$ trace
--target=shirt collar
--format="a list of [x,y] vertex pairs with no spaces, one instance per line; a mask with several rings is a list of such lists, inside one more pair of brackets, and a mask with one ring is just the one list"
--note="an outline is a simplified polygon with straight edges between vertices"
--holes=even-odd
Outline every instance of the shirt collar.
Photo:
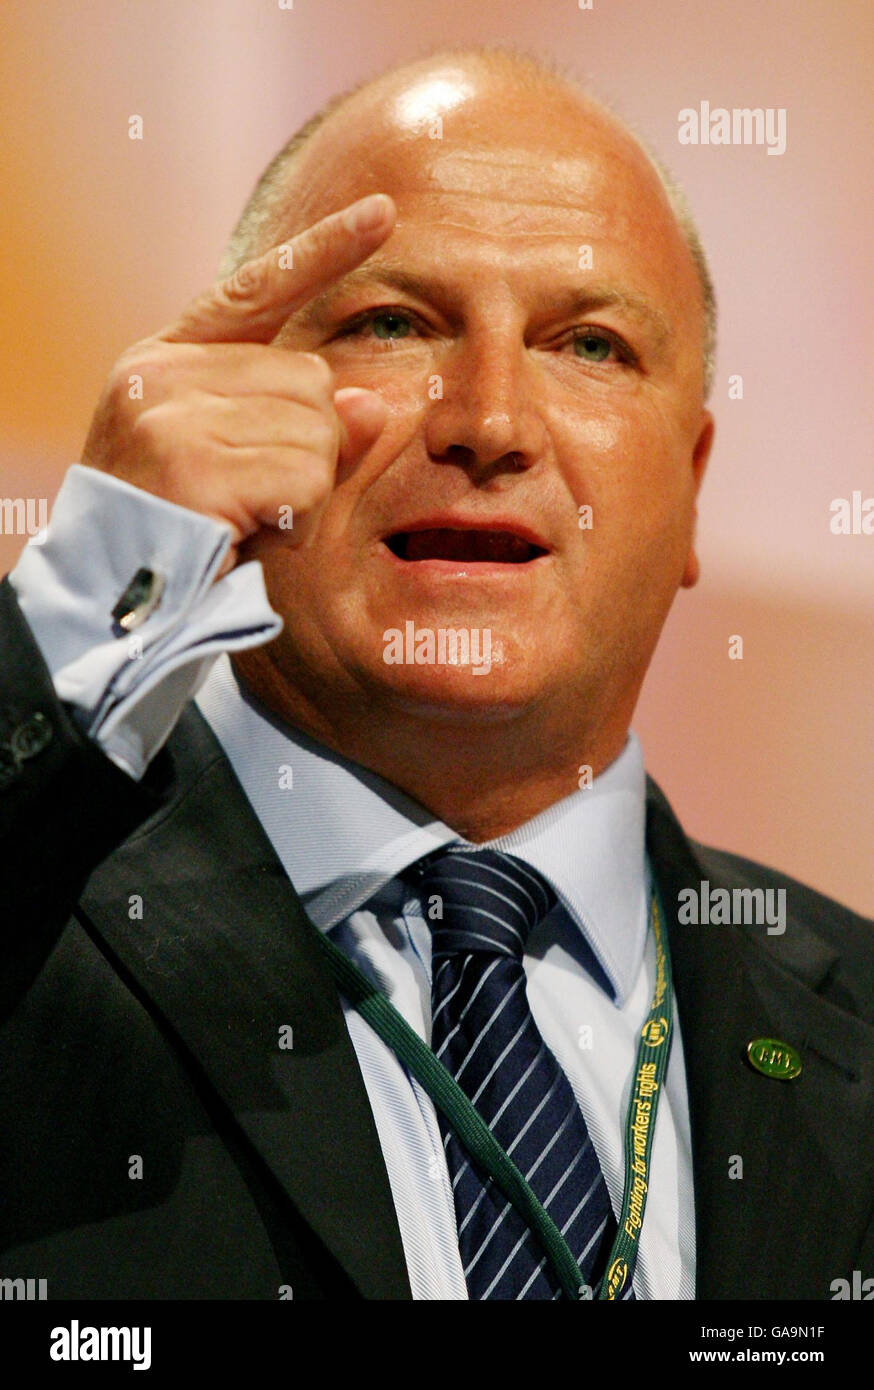
[[[227,657],[219,658],[196,700],[210,724],[311,919],[326,931],[366,903],[379,889],[422,856],[450,843],[466,843],[463,838],[392,784],[275,719],[241,691]],[[645,853],[645,774],[640,742],[631,732],[619,757],[586,788],[577,789],[510,833],[487,842],[489,847],[516,855],[547,878],[606,973],[620,1008],[633,986],[641,964],[648,922]]]

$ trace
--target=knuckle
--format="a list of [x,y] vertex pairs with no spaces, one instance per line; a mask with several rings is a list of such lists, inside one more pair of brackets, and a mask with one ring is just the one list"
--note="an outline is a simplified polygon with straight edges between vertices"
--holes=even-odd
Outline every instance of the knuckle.
[[115,402],[124,404],[130,401],[153,402],[166,388],[168,377],[172,375],[174,364],[161,349],[160,345],[147,344],[137,344],[119,358],[113,367],[108,380],[109,393]]
[[305,377],[313,391],[324,396],[332,390],[334,379],[334,372],[325,358],[316,353],[299,353],[298,358]]
[[176,431],[171,417],[172,413],[165,404],[146,409],[138,414],[131,427],[132,438],[151,456],[162,450],[168,439],[172,439]]
[[323,414],[316,414],[310,432],[310,447],[318,458],[331,458],[331,464],[337,450],[339,441],[339,428],[337,422],[328,418]]
[[316,262],[328,252],[336,238],[336,229],[332,228],[330,216],[304,229],[295,240],[295,249],[299,249],[302,255],[307,257]]
[[115,405],[124,405],[130,398],[131,379],[143,375],[141,362],[138,356],[122,356],[113,365],[108,375],[105,386],[105,393],[108,399]]
[[329,215],[301,231],[292,241],[295,263],[314,272],[321,266],[336,259],[342,246],[349,241],[349,232],[343,221],[343,212],[338,212]]
[[261,282],[261,275],[259,269],[255,263],[248,261],[237,267],[235,271],[221,283],[218,289],[219,298],[233,306],[245,301],[250,301],[254,296]]

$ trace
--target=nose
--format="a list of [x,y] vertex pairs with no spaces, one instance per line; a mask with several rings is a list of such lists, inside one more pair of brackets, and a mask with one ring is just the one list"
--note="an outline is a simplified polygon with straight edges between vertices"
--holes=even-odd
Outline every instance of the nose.
[[537,406],[537,391],[533,366],[527,361],[525,345],[507,325],[503,331],[483,330],[456,342],[450,355],[443,360],[437,389],[440,393],[429,409],[425,433],[426,444],[431,458],[465,467],[480,482],[497,473],[520,471],[531,466],[544,450],[545,428]]

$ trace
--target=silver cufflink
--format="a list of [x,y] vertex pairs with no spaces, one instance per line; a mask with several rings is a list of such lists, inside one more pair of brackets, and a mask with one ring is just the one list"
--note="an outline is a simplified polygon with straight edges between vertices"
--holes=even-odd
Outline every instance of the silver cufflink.
[[161,600],[165,584],[164,577],[156,571],[143,567],[138,569],[126,587],[111,613],[116,629],[120,629],[119,635],[133,630],[141,625],[157,608]]

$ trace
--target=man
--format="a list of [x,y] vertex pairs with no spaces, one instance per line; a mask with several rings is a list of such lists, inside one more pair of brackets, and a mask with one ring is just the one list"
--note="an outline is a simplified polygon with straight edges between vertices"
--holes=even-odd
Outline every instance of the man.
[[677,198],[629,132],[575,88],[534,62],[498,51],[443,54],[390,72],[331,105],[267,170],[236,232],[223,279],[164,330],[123,353],[99,402],[82,460],[65,481],[45,544],[29,547],[2,592],[3,841],[5,858],[3,1272],[48,1278],[49,1297],[475,1299],[832,1297],[833,1282],[874,1265],[872,1111],[874,973],[867,922],[776,872],[689,843],[644,766],[629,720],[676,589],[695,584],[694,513],[714,428],[704,403],[711,362],[712,298],[700,248]]

